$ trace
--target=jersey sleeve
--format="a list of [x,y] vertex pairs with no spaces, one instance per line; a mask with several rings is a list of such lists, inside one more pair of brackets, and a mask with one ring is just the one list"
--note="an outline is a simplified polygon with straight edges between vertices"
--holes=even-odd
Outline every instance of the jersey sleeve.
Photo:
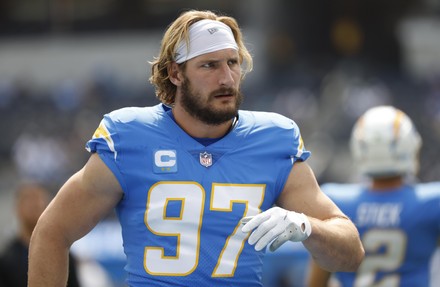
[[296,123],[292,121],[295,127],[294,130],[294,138],[293,145],[294,151],[292,157],[292,161],[293,163],[297,161],[304,161],[308,159],[311,155],[311,152],[306,149],[305,146],[304,142],[301,135],[300,130]]
[[123,177],[118,166],[119,157],[117,148],[119,139],[117,131],[116,126],[112,120],[109,115],[105,115],[104,117],[95,131],[91,139],[87,142],[85,147],[88,152],[93,153],[97,153],[111,171],[115,175],[121,186],[125,190],[125,185]]
[[[417,195],[426,202],[424,209],[424,214],[430,215],[437,223],[437,233],[439,241],[440,239],[440,186],[440,182],[431,182],[427,183],[420,183],[416,185]],[[440,240],[439,243],[440,245]]]

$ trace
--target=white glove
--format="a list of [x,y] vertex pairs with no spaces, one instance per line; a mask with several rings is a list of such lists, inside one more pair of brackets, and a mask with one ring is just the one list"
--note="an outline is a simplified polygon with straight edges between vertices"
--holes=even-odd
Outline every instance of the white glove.
[[255,246],[255,250],[259,251],[266,247],[271,242],[270,247],[270,251],[274,251],[277,249],[288,240],[296,242],[305,240],[311,235],[311,225],[306,215],[283,209],[279,207],[273,207],[255,216],[246,217],[242,218],[241,223],[243,224],[242,231],[246,233],[254,230],[248,239],[248,243]]

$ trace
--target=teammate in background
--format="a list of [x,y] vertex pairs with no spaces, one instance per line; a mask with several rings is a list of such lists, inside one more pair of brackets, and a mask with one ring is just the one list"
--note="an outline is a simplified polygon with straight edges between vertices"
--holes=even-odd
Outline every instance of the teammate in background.
[[[359,167],[361,173],[371,180],[366,184],[324,184],[321,189],[353,220],[359,231],[365,251],[365,257],[357,272],[336,272],[335,276],[342,286],[390,286],[429,286],[429,262],[440,240],[440,182],[422,183],[412,182],[419,166],[418,156],[422,141],[410,118],[400,110],[390,106],[379,106],[368,110],[356,123],[353,129],[351,139],[351,149],[355,164]],[[310,287],[327,286],[331,273],[322,269],[313,260],[308,282]]]
[[[20,185],[17,189],[15,195],[15,206],[16,216],[18,220],[18,230],[16,235],[6,246],[0,256],[0,287],[27,287],[28,255],[28,250],[30,238],[39,217],[50,201],[51,195],[48,189],[42,185],[34,182],[27,182]],[[77,275],[76,262],[72,256],[69,256],[70,263],[69,268],[68,286],[71,287],[79,286]]]
[[262,262],[265,247],[270,244],[272,251],[288,240],[301,241],[320,264],[333,271],[339,270],[354,271],[362,260],[364,252],[355,226],[319,188],[312,170],[305,161],[310,154],[304,147],[297,124],[279,114],[238,110],[243,97],[240,91],[240,84],[245,75],[252,67],[252,58],[243,43],[242,34],[234,18],[217,15],[209,11],[187,11],[174,21],[165,32],[159,56],[152,63],[151,82],[156,86],[156,94],[162,103],[152,107],[125,108],[106,114],[86,148],[93,154],[84,167],[67,181],[39,220],[31,241],[29,287],[44,286],[64,286],[67,276],[67,254],[72,243],[87,233],[107,214],[115,207],[121,224],[127,264],[127,285],[133,286],[261,286]]

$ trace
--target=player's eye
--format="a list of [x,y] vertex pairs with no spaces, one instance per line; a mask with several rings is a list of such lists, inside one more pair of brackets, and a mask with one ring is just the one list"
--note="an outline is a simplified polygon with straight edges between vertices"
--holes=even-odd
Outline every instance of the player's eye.
[[213,62],[209,62],[202,64],[202,67],[205,68],[211,68],[215,67],[215,63]]

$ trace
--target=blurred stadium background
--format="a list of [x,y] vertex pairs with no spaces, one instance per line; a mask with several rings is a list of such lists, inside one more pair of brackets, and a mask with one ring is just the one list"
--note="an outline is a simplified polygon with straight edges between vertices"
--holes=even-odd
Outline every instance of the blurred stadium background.
[[[148,62],[157,54],[162,34],[169,23],[183,11],[189,9],[212,9],[236,17],[244,32],[245,39],[255,59],[254,71],[244,81],[245,109],[276,111],[294,119],[300,127],[307,147],[313,154],[310,161],[320,182],[331,181],[343,182],[356,180],[355,168],[351,165],[347,142],[354,120],[369,107],[381,104],[392,104],[402,109],[412,117],[424,140],[419,180],[426,181],[440,180],[440,0],[326,0],[224,0],[220,1],[192,0],[94,0],[0,0],[0,247],[13,232],[16,224],[12,204],[12,194],[19,180],[26,178],[37,179],[51,185],[55,192],[70,174],[82,167],[88,157],[83,145],[90,138],[104,113],[128,105],[142,106],[156,104],[154,92],[148,81],[150,73]],[[100,230],[110,238],[115,230],[104,227]],[[94,256],[93,251],[84,246],[79,253]]]

